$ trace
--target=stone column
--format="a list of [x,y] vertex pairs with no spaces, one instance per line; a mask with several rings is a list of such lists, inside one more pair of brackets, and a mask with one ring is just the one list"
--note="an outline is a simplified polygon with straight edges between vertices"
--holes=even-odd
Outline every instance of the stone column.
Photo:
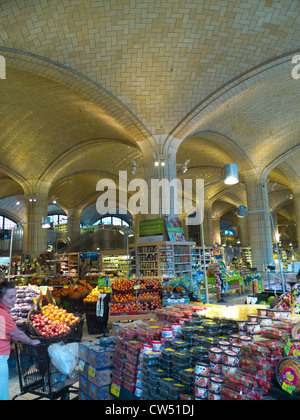
[[[207,201],[205,199],[204,206],[204,225],[203,223],[204,231],[204,238],[206,247],[212,247],[214,244],[214,231],[213,227],[212,210],[211,204]],[[200,230],[200,238],[201,236],[201,228]],[[201,240],[201,245],[202,243],[202,238]],[[219,233],[220,235],[220,231],[219,229]]]
[[70,209],[72,210],[68,210],[67,214],[68,218],[68,228],[67,233],[69,238],[70,238],[72,245],[75,245],[77,241],[79,244],[80,238],[80,222],[81,212],[76,209]]
[[[258,271],[263,271],[267,265],[274,265],[272,238],[272,232],[270,216],[264,212],[257,212],[259,213],[248,214],[248,219],[252,252],[253,267],[257,267]],[[269,211],[269,204],[267,184],[264,182],[252,176],[247,179],[246,183],[247,199],[248,204],[247,211],[257,211],[262,210]]]
[[273,243],[274,243],[279,240],[279,234],[277,218],[277,211],[275,210],[271,212],[273,218],[275,230],[275,236],[273,231],[272,229],[272,233]]
[[220,218],[219,216],[215,216],[212,220],[213,228],[213,245],[216,244],[221,245],[220,225]]
[[296,185],[294,188],[294,196],[296,223],[297,234],[298,248],[298,252],[300,249],[300,185]]
[[42,219],[48,215],[48,195],[50,187],[50,183],[46,182],[29,181],[28,186],[25,192],[25,200],[23,233],[23,253],[31,256],[34,258],[38,257],[47,250],[47,229],[43,229],[41,225]]
[[249,219],[250,218],[246,217],[244,218],[239,218],[239,232],[241,244],[242,247],[249,247],[250,243],[249,228],[249,223],[248,225]]

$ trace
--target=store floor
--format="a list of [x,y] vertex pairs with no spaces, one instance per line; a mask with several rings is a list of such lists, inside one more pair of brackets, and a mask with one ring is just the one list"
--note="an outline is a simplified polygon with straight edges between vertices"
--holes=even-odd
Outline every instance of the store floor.
[[[20,394],[19,380],[17,367],[16,364],[16,360],[13,353],[9,363],[10,367],[10,373],[9,390],[10,400],[12,400],[15,396]],[[215,304],[222,305],[235,305],[244,304],[248,293],[243,294],[245,295],[238,296],[234,295],[226,296],[223,302],[217,303],[215,298]],[[84,327],[82,340],[93,340],[97,341],[97,335],[90,335],[87,330],[86,325]],[[24,395],[17,398],[18,401],[25,400],[31,400],[37,397],[29,393]],[[111,326],[113,325],[108,325],[108,330],[111,331]]]

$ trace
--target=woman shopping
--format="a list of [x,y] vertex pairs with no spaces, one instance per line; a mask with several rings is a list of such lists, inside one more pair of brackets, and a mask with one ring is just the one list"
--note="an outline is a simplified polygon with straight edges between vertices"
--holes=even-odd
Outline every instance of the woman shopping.
[[16,293],[14,285],[8,282],[0,275],[0,401],[9,400],[9,374],[8,361],[10,354],[11,340],[17,342],[21,342],[25,344],[36,346],[40,344],[40,340],[31,340],[28,336],[18,329],[8,311],[14,307],[16,298]]

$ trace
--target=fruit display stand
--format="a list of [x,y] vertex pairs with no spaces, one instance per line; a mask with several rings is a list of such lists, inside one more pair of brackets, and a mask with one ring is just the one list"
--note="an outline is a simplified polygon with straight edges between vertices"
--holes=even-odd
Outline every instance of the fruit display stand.
[[243,290],[243,279],[237,270],[227,270],[223,262],[219,264],[213,264],[207,268],[207,272],[208,280],[208,284],[212,285],[212,291],[214,296],[214,291],[216,291],[218,300],[220,299],[222,294],[231,293],[237,293],[241,294]]
[[[111,289],[110,287],[100,287],[96,286],[83,301],[83,305],[86,318],[87,326],[89,334],[93,335],[105,333],[107,321],[109,316],[109,305]],[[97,305],[98,299],[102,295],[108,297],[104,301],[105,307],[104,312],[103,317],[97,316]]]
[[162,281],[161,277],[150,277],[152,278],[147,278],[124,280],[115,280],[112,284],[112,293],[110,313],[111,317],[123,315],[130,315],[128,316],[147,314],[162,306],[161,294],[161,285]]
[[51,293],[52,298],[55,303],[60,305],[70,313],[74,313],[78,312],[82,314],[84,313],[83,306],[83,300],[89,293],[92,289],[92,287],[89,283],[84,280],[75,280],[71,277],[54,278],[49,284],[49,289]]

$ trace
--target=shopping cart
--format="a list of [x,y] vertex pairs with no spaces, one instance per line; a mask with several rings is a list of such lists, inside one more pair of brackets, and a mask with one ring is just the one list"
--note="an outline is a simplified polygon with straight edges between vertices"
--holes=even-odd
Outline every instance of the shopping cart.
[[50,358],[48,354],[48,345],[31,346],[18,343],[15,345],[20,388],[21,393],[15,396],[13,400],[28,393],[32,394],[37,396],[36,400],[44,398],[52,400],[60,399],[65,400],[70,399],[70,393],[78,395],[78,388],[74,387],[74,386],[78,380],[78,373],[76,370],[71,377],[67,377],[57,370]]

